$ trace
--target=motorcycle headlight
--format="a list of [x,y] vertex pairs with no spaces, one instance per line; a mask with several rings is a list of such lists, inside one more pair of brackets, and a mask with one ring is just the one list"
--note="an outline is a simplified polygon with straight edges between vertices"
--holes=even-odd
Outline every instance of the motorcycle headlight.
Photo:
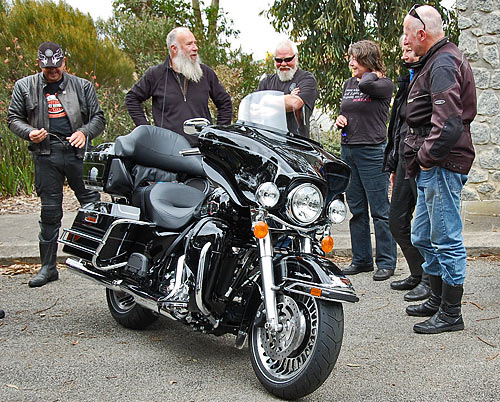
[[337,224],[342,222],[346,219],[347,213],[346,205],[341,200],[337,199],[334,199],[330,204],[328,208],[328,215],[331,222]]
[[278,203],[280,195],[279,191],[277,187],[274,183],[270,182],[265,182],[258,187],[256,193],[256,198],[258,202],[262,207],[267,208],[272,208]]
[[308,184],[303,184],[296,187],[288,194],[287,201],[287,215],[295,222],[301,224],[309,224],[315,221],[321,214],[323,206],[323,197],[321,192],[316,186],[306,183]]

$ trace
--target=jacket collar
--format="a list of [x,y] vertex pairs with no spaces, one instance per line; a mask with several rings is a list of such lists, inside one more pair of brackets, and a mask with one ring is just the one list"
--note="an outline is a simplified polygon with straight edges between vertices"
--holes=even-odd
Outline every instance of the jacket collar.
[[426,64],[427,60],[439,49],[449,42],[449,40],[447,37],[443,37],[434,44],[425,54],[425,55],[420,58],[419,61],[412,63],[404,63],[407,68],[419,69]]
[[[59,85],[59,89],[64,90],[68,82],[68,75],[67,73],[63,71],[63,80]],[[42,84],[42,87],[45,88],[48,84],[43,73],[44,72],[39,72],[38,74]]]

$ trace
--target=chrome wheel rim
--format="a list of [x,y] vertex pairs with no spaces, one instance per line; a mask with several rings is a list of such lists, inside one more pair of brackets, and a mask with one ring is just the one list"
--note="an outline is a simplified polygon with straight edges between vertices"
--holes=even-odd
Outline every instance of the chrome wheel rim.
[[271,380],[285,381],[297,376],[305,369],[316,344],[319,320],[316,300],[312,297],[294,295],[294,299],[288,296],[282,296],[278,304],[279,321],[283,326],[281,333],[273,334],[263,327],[253,327],[254,345],[257,359],[261,361],[259,365],[263,374]]
[[134,297],[122,291],[110,291],[111,295],[110,300],[112,305],[115,310],[120,312],[125,313],[131,310],[135,306],[135,302]]

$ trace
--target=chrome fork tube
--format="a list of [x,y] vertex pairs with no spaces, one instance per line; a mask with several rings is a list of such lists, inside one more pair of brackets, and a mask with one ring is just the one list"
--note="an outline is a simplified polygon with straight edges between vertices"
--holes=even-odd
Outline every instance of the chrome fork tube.
[[282,326],[278,321],[277,303],[276,292],[277,289],[274,283],[272,245],[269,232],[264,238],[260,239],[259,238],[260,261],[260,265],[262,281],[262,285],[266,314],[266,328],[274,332],[281,331]]
[[312,242],[310,238],[308,237],[302,237],[300,240],[300,251],[303,253],[308,253],[308,254],[312,253]]

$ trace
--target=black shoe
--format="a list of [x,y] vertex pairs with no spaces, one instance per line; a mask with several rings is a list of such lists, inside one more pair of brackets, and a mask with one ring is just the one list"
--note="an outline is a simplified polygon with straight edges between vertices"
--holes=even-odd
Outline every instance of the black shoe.
[[373,264],[363,264],[359,265],[353,264],[352,263],[342,271],[344,275],[354,275],[363,272],[370,272],[374,270],[374,268]]
[[383,281],[389,279],[390,277],[394,275],[394,269],[378,269],[373,276],[373,280],[376,281]]
[[0,308],[0,319],[3,319],[5,317],[5,313],[3,309],[2,311]]
[[394,290],[411,290],[415,288],[420,282],[421,281],[421,277],[411,276],[411,275],[406,278],[405,279],[391,282],[390,287]]
[[410,302],[418,301],[428,299],[431,295],[431,290],[429,286],[422,281],[412,290],[406,294],[404,296],[404,300]]
[[28,282],[28,286],[31,287],[39,287],[43,286],[49,282],[53,281],[58,280],[59,275],[57,269],[48,270],[44,270],[42,269],[35,277]]

